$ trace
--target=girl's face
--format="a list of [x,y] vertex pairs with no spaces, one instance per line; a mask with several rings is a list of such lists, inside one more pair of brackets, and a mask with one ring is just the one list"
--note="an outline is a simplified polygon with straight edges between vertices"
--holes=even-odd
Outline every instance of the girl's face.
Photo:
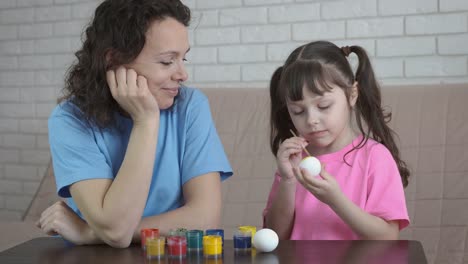
[[355,105],[357,98],[357,84],[355,83],[348,101],[342,88],[335,87],[330,91],[325,93],[321,96],[313,93],[305,87],[303,89],[303,100],[300,101],[288,102],[287,107],[293,123],[300,135],[309,141],[308,151],[316,155],[320,155],[335,152],[352,142],[356,135],[351,126],[351,108]]
[[180,88],[180,82],[185,81],[188,77],[185,67],[185,57],[189,49],[188,32],[185,26],[173,18],[168,18],[158,21],[154,21],[150,26],[146,34],[146,41],[142,50],[135,60],[126,66],[133,69],[140,75],[144,76],[147,80],[149,90],[158,102],[160,109],[166,109],[172,106]]

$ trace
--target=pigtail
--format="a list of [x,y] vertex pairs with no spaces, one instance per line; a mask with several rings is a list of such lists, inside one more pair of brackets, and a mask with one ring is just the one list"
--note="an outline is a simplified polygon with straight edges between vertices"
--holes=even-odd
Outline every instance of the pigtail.
[[283,66],[279,66],[275,71],[272,76],[270,83],[270,99],[271,105],[270,114],[271,112],[270,121],[270,145],[272,153],[276,156],[279,146],[278,130],[277,125],[281,122],[278,122],[279,117],[280,113],[279,109],[281,104],[281,101],[278,95],[279,85],[280,83]]
[[280,94],[279,90],[281,78],[283,70],[283,65],[282,67],[277,68],[273,74],[270,83],[270,99],[271,105],[270,128],[270,145],[272,153],[276,156],[279,146],[281,142],[284,137],[284,130],[288,131],[288,125],[284,123],[290,123],[292,121],[286,122],[285,121],[290,119],[285,100]]
[[[356,103],[356,119],[359,130],[365,135],[368,135],[388,148],[396,162],[402,179],[403,186],[406,187],[408,184],[408,179],[410,173],[406,163],[401,159],[399,150],[394,139],[395,133],[388,125],[388,123],[391,119],[391,112],[385,113],[385,112],[381,105],[381,95],[380,88],[377,82],[369,59],[364,49],[358,46],[344,47],[343,52],[346,56],[346,51],[353,52],[357,55],[359,62],[358,68],[355,75],[355,80],[358,84],[358,99]],[[365,121],[366,130],[365,133],[361,118]]]

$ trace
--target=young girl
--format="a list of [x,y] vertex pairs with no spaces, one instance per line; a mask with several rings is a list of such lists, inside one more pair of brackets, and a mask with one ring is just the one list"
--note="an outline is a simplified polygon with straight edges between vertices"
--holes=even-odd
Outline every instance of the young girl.
[[[386,125],[392,114],[382,112],[380,88],[375,79],[368,56],[363,48],[356,46],[340,48],[330,42],[318,41],[301,46],[293,51],[283,66],[278,68],[273,75],[270,86],[271,108],[271,147],[277,161],[278,168],[264,214],[264,225],[276,231],[281,239],[304,240],[371,239],[398,239],[399,230],[407,226],[409,222],[403,187],[408,185],[409,170],[401,158],[393,136],[393,131]],[[320,160],[322,167],[320,176],[313,177],[306,170],[297,168],[300,161],[306,156],[303,147]],[[354,74],[347,58],[351,53],[355,53],[359,60],[358,71]],[[292,136],[292,129],[298,137]]]

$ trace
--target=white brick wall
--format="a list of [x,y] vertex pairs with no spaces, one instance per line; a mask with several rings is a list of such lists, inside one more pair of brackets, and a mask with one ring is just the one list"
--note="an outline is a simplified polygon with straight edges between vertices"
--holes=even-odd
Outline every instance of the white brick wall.
[[[384,84],[403,83],[468,82],[468,0],[216,0],[184,0],[193,12],[190,40],[192,48],[188,58],[189,85],[204,87],[267,87],[271,74],[294,48],[309,41],[320,39],[332,40],[340,46],[357,44],[366,48],[372,60],[379,80]],[[0,220],[20,219],[37,188],[49,158],[47,131],[47,119],[63,84],[63,75],[73,59],[73,53],[80,44],[80,34],[100,0],[0,0]]]

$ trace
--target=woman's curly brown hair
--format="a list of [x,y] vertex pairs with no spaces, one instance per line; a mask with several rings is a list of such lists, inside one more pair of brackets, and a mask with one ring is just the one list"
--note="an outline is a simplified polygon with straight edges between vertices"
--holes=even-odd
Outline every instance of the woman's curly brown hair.
[[106,80],[106,71],[131,62],[136,58],[143,48],[145,43],[147,30],[152,22],[162,20],[166,18],[173,18],[188,27],[190,20],[190,10],[178,0],[106,0],[97,7],[93,19],[84,32],[84,39],[82,48],[75,53],[77,59],[70,67],[65,80],[64,95],[57,101],[71,100],[82,112],[84,118],[102,128],[114,125],[114,114],[123,111],[112,96]]

